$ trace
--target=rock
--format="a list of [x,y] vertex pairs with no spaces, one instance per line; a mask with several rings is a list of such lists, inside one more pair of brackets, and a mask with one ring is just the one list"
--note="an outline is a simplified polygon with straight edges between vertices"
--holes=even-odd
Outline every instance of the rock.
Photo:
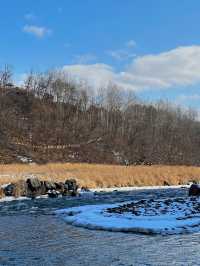
[[13,195],[15,197],[25,196],[24,197],[28,196],[28,186],[27,182],[23,180],[19,180],[18,182],[14,184]]
[[200,186],[196,184],[192,184],[189,189],[189,196],[200,196]]
[[54,182],[50,181],[44,181],[44,185],[47,191],[50,190],[55,190],[56,188],[56,184]]
[[69,191],[68,188],[65,187],[63,193],[62,191],[62,196],[71,196],[72,194],[73,193]]
[[45,195],[46,194],[48,190],[47,190],[45,185],[45,181],[41,181],[41,185],[40,190],[41,195]]
[[61,194],[57,191],[55,190],[49,190],[48,192],[48,196],[51,198],[56,198]]
[[41,183],[39,179],[37,178],[28,178],[26,182],[27,182],[28,186],[28,187],[32,192],[36,191],[41,187]]
[[13,196],[14,189],[15,185],[13,183],[8,185],[4,188],[4,192],[5,196]]
[[28,178],[26,182],[28,186],[27,195],[29,197],[34,197],[42,195],[46,192],[44,188],[44,182],[39,182],[41,181],[37,178]]
[[77,183],[75,179],[68,179],[70,180],[66,180],[64,186],[63,196],[77,196],[78,192],[77,194],[78,187]]
[[69,188],[67,189],[70,191],[76,191],[78,188],[77,184],[75,179],[70,179],[65,181],[65,186]]
[[5,196],[12,196],[17,197],[24,196],[28,196],[28,186],[26,182],[27,181],[21,180],[18,181],[18,182],[7,185],[4,189],[4,192]]
[[62,182],[57,182],[55,183],[56,189],[56,190],[60,192],[61,193],[65,192],[64,191],[65,184]]
[[72,179],[66,181],[65,183],[59,182],[56,183],[51,181],[41,181],[37,178],[33,177],[31,177],[26,180],[21,180],[15,183],[10,184],[3,188],[0,187],[0,198],[6,196],[8,196],[21,197],[21,196],[34,198],[34,197],[42,195],[47,194],[52,198],[56,198],[57,197],[61,194],[65,196],[76,196],[77,194],[78,184],[77,186],[76,180]]
[[165,181],[163,183],[164,186],[170,186],[169,182]]

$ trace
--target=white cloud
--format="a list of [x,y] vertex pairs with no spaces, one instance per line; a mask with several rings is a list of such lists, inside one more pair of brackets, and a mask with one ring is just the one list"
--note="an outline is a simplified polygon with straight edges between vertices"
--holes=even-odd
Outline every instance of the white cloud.
[[33,25],[26,25],[23,27],[23,31],[27,33],[31,34],[39,38],[41,38],[52,33],[53,32],[49,29],[45,27],[41,27]]
[[179,47],[175,49],[156,55],[148,55],[141,57],[136,58],[128,68],[127,73],[135,79],[144,81],[144,84],[142,84],[142,87],[146,87],[167,88],[177,86],[185,86],[194,84],[200,81],[200,46],[190,46],[188,47]]
[[91,86],[97,89],[103,86],[106,86],[109,82],[114,80],[115,79],[115,75],[113,71],[112,67],[109,66],[105,64],[95,64],[91,65],[67,65],[63,67],[63,71],[67,73],[70,77],[74,78],[77,82],[81,81],[85,81]]
[[104,64],[92,64],[88,65],[82,64],[65,66],[63,70],[71,72],[69,73],[88,81],[89,83],[94,84],[97,88],[100,84],[104,84],[111,81],[125,88],[134,90],[155,89],[163,89],[192,85],[196,84],[200,82],[200,46],[190,46],[186,47],[179,47],[175,49],[155,55],[146,55],[133,59],[132,63],[125,69],[121,72],[115,71],[111,66]]

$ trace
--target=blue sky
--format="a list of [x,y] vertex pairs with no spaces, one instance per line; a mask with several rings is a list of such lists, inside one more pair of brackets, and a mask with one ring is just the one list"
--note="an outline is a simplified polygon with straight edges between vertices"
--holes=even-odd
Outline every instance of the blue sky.
[[111,81],[122,87],[134,90],[137,94],[146,99],[151,100],[162,98],[166,98],[184,105],[200,108],[200,93],[199,89],[200,85],[200,0],[194,0],[111,0],[20,0],[16,1],[10,0],[2,1],[0,11],[0,30],[1,34],[0,51],[0,65],[8,64],[12,65],[18,79],[30,70],[41,71],[51,68],[60,68],[72,75],[79,76],[95,87],[103,86],[104,82]]

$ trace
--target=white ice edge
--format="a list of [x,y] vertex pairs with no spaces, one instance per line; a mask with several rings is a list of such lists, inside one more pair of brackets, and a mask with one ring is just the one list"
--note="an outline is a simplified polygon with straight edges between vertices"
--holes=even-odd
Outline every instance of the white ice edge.
[[105,188],[107,187],[103,188],[93,188],[89,190],[92,192],[105,192],[122,191],[126,191],[139,190],[143,190],[160,189],[171,189],[169,188],[173,189],[184,188],[188,188],[191,186],[189,185],[173,185],[171,186],[141,186],[135,187],[137,186],[133,187],[115,187]]
[[27,197],[19,197],[7,196],[5,197],[0,199],[0,203],[5,202],[14,201],[29,200],[31,199]]
[[120,203],[118,204],[90,205],[70,208],[58,210],[55,213],[63,218],[66,222],[75,226],[83,227],[89,229],[103,230],[119,232],[130,232],[150,234],[164,234],[162,235],[173,234],[186,233],[191,232],[200,231],[200,216],[194,215],[193,217],[181,220],[177,220],[176,218],[183,217],[183,213],[178,211],[175,215],[169,214],[162,215],[156,216],[134,216],[130,213],[118,214],[114,213],[110,214],[103,211],[108,208],[119,206],[125,203]]

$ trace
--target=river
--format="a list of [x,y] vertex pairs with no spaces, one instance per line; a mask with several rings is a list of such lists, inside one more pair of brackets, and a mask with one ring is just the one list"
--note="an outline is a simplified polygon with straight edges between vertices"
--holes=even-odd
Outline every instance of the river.
[[200,265],[200,255],[199,251],[200,237],[200,233],[176,235],[164,236],[159,235],[153,236],[139,234],[123,233],[89,230],[82,228],[72,226],[67,224],[59,217],[54,214],[54,210],[69,207],[89,204],[110,203],[146,198],[161,198],[179,196],[186,196],[187,192],[186,189],[161,189],[159,190],[140,190],[124,192],[102,193],[98,193],[93,197],[82,196],[82,197],[70,199],[63,198],[53,199],[41,199],[17,201],[5,202],[0,202],[0,265],[18,265],[22,266],[26,265],[33,266],[47,265],[70,266],[120,266],[143,265]]

